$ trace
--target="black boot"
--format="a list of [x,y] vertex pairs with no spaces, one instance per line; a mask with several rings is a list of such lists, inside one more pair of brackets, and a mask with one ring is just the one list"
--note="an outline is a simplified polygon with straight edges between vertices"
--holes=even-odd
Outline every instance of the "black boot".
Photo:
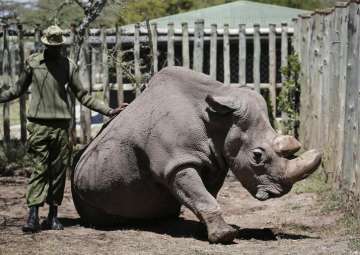
[[39,219],[38,212],[38,206],[31,206],[29,209],[29,214],[28,219],[26,223],[22,228],[23,232],[28,233],[34,233],[40,231]]
[[59,220],[58,221],[57,215],[58,211],[58,207],[53,205],[50,205],[49,208],[49,213],[47,219],[42,223],[42,227],[43,229],[54,230],[63,230],[63,227]]

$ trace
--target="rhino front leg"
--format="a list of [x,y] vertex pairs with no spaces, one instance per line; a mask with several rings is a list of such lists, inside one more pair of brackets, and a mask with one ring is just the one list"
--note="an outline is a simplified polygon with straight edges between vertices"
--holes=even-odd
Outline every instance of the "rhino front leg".
[[209,242],[214,243],[229,243],[235,238],[237,231],[225,222],[222,216],[220,207],[216,200],[206,189],[197,171],[193,168],[186,168],[176,172],[171,184],[171,189],[180,202],[191,210],[200,220],[206,224]]

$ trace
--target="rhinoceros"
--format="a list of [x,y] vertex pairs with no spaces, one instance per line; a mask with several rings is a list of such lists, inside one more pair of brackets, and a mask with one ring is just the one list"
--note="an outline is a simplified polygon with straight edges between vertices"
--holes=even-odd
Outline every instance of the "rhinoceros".
[[212,243],[230,243],[236,236],[236,230],[224,221],[221,210],[216,198],[230,169],[243,186],[257,199],[261,201],[282,196],[289,192],[294,183],[305,178],[318,168],[321,161],[321,153],[315,150],[310,150],[297,157],[293,156],[302,146],[294,137],[276,134],[269,121],[266,102],[260,94],[248,88],[227,86],[210,78],[209,76],[179,67],[168,67],[156,74],[150,81],[147,88],[91,142],[80,157],[73,172],[72,183],[73,198],[77,211],[84,222],[93,226],[117,224],[126,220],[158,219],[164,217],[178,217],[182,205],[187,207],[207,226],[208,240]]

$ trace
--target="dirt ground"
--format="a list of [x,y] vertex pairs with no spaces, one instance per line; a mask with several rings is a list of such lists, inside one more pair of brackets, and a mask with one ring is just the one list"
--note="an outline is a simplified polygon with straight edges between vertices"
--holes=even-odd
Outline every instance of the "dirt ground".
[[[0,255],[5,254],[167,254],[314,254],[360,254],[360,252],[350,250],[349,243],[356,237],[347,235],[347,230],[338,223],[342,215],[338,210],[324,210],[323,202],[316,193],[303,193],[297,194],[293,192],[279,199],[262,202],[253,199],[241,186],[238,182],[229,180],[225,184],[218,198],[221,204],[226,221],[238,229],[238,236],[232,245],[210,245],[206,239],[206,231],[190,211],[184,209],[180,219],[176,220],[167,220],[109,230],[97,230],[81,226],[80,221],[72,202],[69,182],[67,186],[64,202],[60,209],[60,218],[65,227],[65,231],[45,231],[35,234],[23,234],[21,228],[26,216],[26,209],[24,196],[26,188],[26,179],[21,177],[0,177]],[[47,208],[42,208],[40,219],[44,219],[47,213]]]

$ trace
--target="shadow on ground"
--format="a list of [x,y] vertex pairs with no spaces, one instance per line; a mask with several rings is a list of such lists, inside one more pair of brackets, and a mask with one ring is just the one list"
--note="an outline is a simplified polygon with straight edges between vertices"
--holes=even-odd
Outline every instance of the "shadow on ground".
[[[151,232],[159,234],[164,234],[178,238],[194,238],[201,241],[207,241],[207,234],[205,226],[199,222],[182,218],[174,219],[144,221],[140,221],[123,223],[119,225],[110,227],[96,227],[82,224],[80,218],[73,219],[71,218],[62,218],[60,219],[65,228],[66,227],[79,226],[93,228],[104,231],[131,230],[137,230]],[[282,232],[276,229],[265,228],[263,229],[241,228],[236,225],[232,225],[238,232],[236,239],[243,240],[251,240],[251,239],[263,241],[276,241],[280,239],[294,240],[311,239],[319,239],[311,236],[296,234]]]
[[280,232],[279,230],[275,229],[266,228],[262,229],[256,229],[246,228],[242,229],[236,225],[232,225],[233,227],[237,229],[238,232],[237,239],[244,240],[250,240],[252,239],[264,241],[275,241],[281,239],[292,240],[313,239],[319,239],[311,236],[295,234]]

